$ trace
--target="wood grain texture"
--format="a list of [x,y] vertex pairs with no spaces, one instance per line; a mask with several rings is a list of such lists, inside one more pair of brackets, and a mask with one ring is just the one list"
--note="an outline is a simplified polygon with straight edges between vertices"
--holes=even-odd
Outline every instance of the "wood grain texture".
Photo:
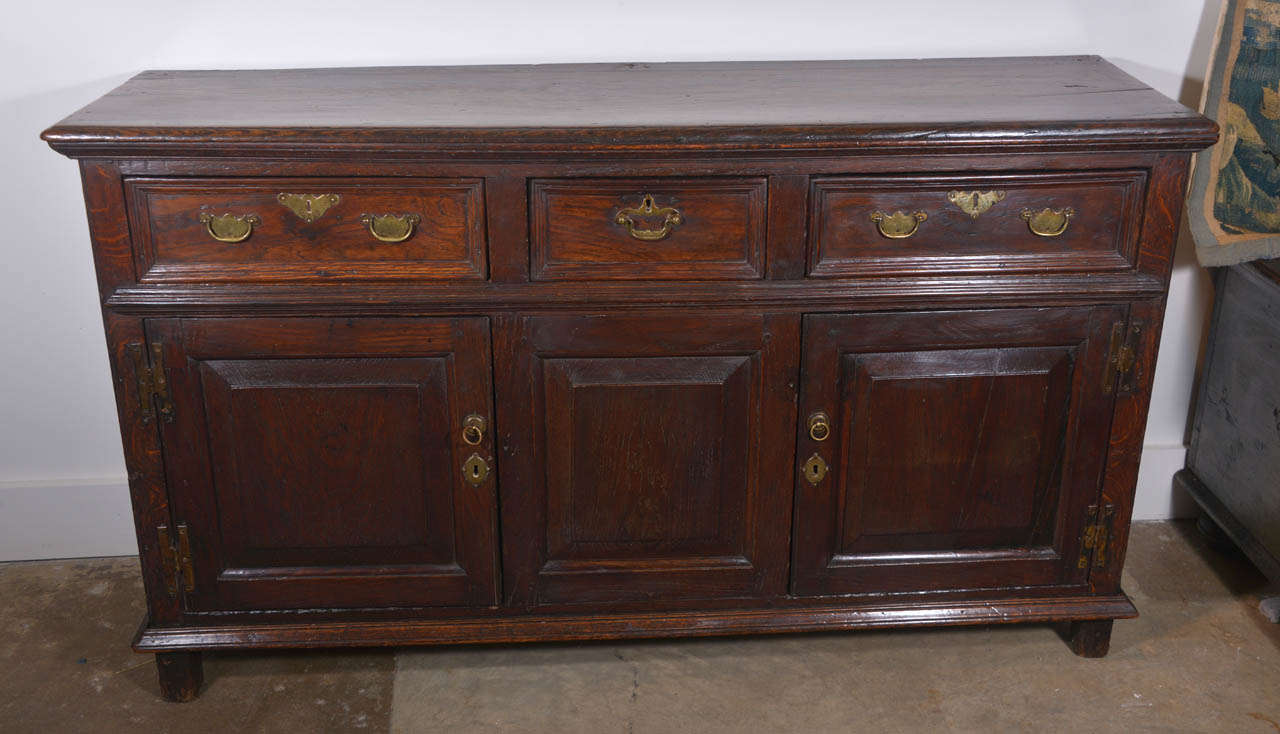
[[[138,366],[132,358],[129,345],[146,343],[145,321],[103,308],[103,320],[108,352],[108,359],[121,434],[122,443],[149,618],[160,624],[174,623],[181,615],[179,600],[168,593],[160,559],[162,553],[157,532],[157,526],[171,524],[170,501],[164,477],[162,449],[153,421],[144,420],[143,404],[152,404],[151,396],[139,393]],[[104,297],[119,285],[135,280],[121,173],[109,164],[83,162],[80,167],[99,293]]]
[[[530,182],[530,258],[533,280],[684,279],[751,279],[763,277],[765,254],[767,179],[581,179],[559,180],[535,179]],[[646,242],[615,221],[619,214],[627,211],[633,227],[641,233],[667,233],[660,239]],[[663,214],[638,214],[646,196],[651,198],[656,211],[676,210],[680,219],[668,222]]]
[[487,323],[474,319],[250,320],[153,321],[150,339],[164,346],[175,410],[187,418],[163,425],[170,486],[182,486],[176,511],[190,529],[196,573],[195,589],[185,594],[184,607],[191,611],[340,607],[492,604],[496,596],[496,499],[492,480],[475,487],[462,480],[462,464],[472,452],[494,461],[488,435],[473,447],[460,439],[464,416],[476,413],[492,424]]
[[767,268],[769,278],[778,280],[795,279],[803,276],[805,253],[807,220],[806,203],[808,199],[809,176],[797,174],[770,175],[768,196],[769,210]]
[[896,627],[949,626],[1049,622],[1064,620],[1119,619],[1137,617],[1137,611],[1128,597],[1123,595],[1038,597],[1011,600],[978,598],[937,602],[895,603],[847,601],[841,604],[777,609],[764,608],[692,611],[673,614],[662,612],[542,615],[511,615],[500,619],[462,618],[439,620],[400,620],[376,622],[241,624],[171,628],[144,626],[134,640],[134,649],[140,652],[193,649],[208,650],[239,648],[255,649],[498,643],[686,637],[831,631]]
[[1067,627],[1066,636],[1070,648],[1076,655],[1087,658],[1100,658],[1105,656],[1109,650],[1111,635],[1115,620],[1109,619],[1104,620],[1084,620],[1070,622]]
[[801,416],[821,411],[832,417],[831,436],[817,441],[802,426],[796,457],[822,456],[832,470],[822,482],[799,481],[795,516],[793,590],[797,595],[1015,586],[1081,586],[1088,572],[1076,565],[1086,506],[1094,501],[1101,473],[1111,399],[1102,390],[1110,325],[1123,316],[1119,308],[977,311],[890,315],[830,315],[806,317]]
[[508,175],[495,171],[490,171],[493,175],[487,176],[485,185],[486,199],[485,207],[488,224],[488,239],[491,275],[493,281],[521,283],[529,281],[529,243],[527,209],[528,205],[526,179],[518,175]]
[[808,281],[663,281],[557,283],[553,288],[534,284],[349,284],[339,288],[290,284],[272,285],[147,285],[118,287],[106,303],[114,310],[131,315],[186,314],[211,316],[273,313],[307,315],[464,314],[504,312],[586,310],[602,308],[634,310],[666,306],[706,309],[746,308],[809,312],[918,310],[923,303],[933,307],[973,307],[1128,302],[1135,298],[1158,296],[1164,289],[1163,281],[1146,275],[1129,273],[1080,276],[1057,275],[1011,276],[968,276],[957,278],[890,277],[870,279],[816,279]]
[[[809,276],[835,277],[865,274],[1091,271],[1125,270],[1136,266],[1137,231],[1142,193],[1147,183],[1144,170],[1112,172],[1013,173],[1000,176],[815,177],[811,197]],[[1036,212],[1046,208],[1074,211],[1062,235],[1046,238],[1032,233],[1021,215],[1024,210]],[[904,239],[891,239],[881,235],[871,217],[877,211],[889,216],[899,210],[907,214],[922,212],[929,218],[918,223],[916,234]],[[964,212],[946,197],[952,192],[997,191],[1005,197],[976,218]]]
[[162,697],[171,702],[189,702],[197,697],[203,684],[202,656],[200,652],[174,651],[156,653],[157,671]]
[[[141,282],[224,282],[398,279],[482,279],[487,278],[483,184],[480,180],[364,179],[321,180],[288,178],[266,178],[228,182],[209,179],[130,179],[125,191],[132,205],[138,267]],[[260,222],[243,242],[226,243],[215,240],[200,220],[200,214],[227,215],[259,217]],[[406,241],[393,243],[378,241],[360,218],[365,215],[415,216],[421,218]],[[341,199],[309,223],[276,200],[280,193],[333,194]]]
[[604,604],[641,598],[649,600],[776,594],[786,560],[786,519],[790,502],[789,479],[777,462],[764,460],[775,442],[787,443],[783,429],[792,417],[787,386],[794,378],[796,352],[784,349],[799,325],[794,317],[728,316],[678,317],[672,314],[528,317],[511,323],[519,352],[498,372],[499,402],[519,405],[504,460],[512,469],[502,478],[504,543],[509,597],[526,604],[592,601]]
[[456,152],[684,150],[960,149],[975,146],[1086,148],[1198,148],[1212,142],[1216,126],[1095,56],[984,59],[556,65],[540,66],[145,72],[45,132],[44,138],[63,152],[79,155],[236,151],[286,151],[325,155],[356,147],[386,151],[425,149]]

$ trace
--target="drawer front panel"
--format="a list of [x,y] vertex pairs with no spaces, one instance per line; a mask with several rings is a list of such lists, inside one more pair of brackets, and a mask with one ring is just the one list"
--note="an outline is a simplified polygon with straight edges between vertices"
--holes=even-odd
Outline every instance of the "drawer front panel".
[[534,179],[530,190],[532,275],[535,280],[692,279],[752,279],[762,277],[765,251],[767,187],[766,178],[715,178],[701,179],[639,178],[631,179]]
[[480,179],[267,179],[244,181],[134,179],[127,188],[137,239],[138,269],[142,282],[209,282],[411,278],[485,279],[483,184]]
[[811,186],[810,241],[807,272],[812,278],[887,274],[1052,271],[1113,271],[1134,268],[1145,171],[1131,171],[963,176],[903,175],[899,176],[815,177]]

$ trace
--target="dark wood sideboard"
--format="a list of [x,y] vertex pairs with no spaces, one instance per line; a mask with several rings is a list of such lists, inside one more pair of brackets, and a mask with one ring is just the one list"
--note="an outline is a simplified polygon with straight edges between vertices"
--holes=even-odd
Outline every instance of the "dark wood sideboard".
[[1113,620],[1136,615],[1119,582],[1189,155],[1215,142],[1217,126],[1093,56],[1004,59],[145,72],[43,133],[52,148],[80,161],[147,596],[148,616],[133,645],[157,654],[162,691],[175,700],[197,695],[203,650],[594,639],[1056,621],[1078,655],[1105,655]]

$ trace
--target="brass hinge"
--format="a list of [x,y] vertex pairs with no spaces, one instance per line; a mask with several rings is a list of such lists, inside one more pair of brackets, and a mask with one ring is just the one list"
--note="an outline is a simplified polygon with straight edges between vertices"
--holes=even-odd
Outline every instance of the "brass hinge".
[[1108,393],[1127,394],[1133,392],[1140,373],[1137,356],[1144,327],[1141,321],[1134,320],[1126,327],[1125,322],[1115,322],[1112,327],[1107,367],[1103,380],[1103,392]]
[[167,525],[156,526],[166,587],[171,597],[177,595],[180,583],[183,591],[190,592],[195,591],[195,581],[188,528],[185,524],[177,524],[176,529],[176,543]]
[[172,421],[174,412],[163,362],[163,344],[156,342],[150,344],[150,360],[149,364],[142,343],[134,342],[125,346],[134,363],[142,422],[148,423],[153,419],[157,410],[166,422]]
[[1115,505],[1107,503],[1100,506],[1091,504],[1087,510],[1086,525],[1081,538],[1081,548],[1077,566],[1080,569],[1105,567],[1107,560],[1107,556]]

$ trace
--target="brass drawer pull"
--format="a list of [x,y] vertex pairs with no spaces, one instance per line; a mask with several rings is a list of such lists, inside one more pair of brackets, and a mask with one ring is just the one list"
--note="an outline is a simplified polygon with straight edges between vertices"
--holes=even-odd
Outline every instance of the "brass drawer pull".
[[236,243],[241,242],[249,238],[255,225],[259,225],[261,221],[257,215],[251,214],[239,216],[228,213],[221,215],[213,215],[206,212],[199,215],[199,221],[203,223],[210,236],[217,241],[227,243]]
[[[644,194],[640,206],[621,209],[614,218],[615,223],[626,228],[629,234],[634,238],[645,241],[655,241],[664,239],[683,221],[681,213],[673,207],[656,207],[652,194]],[[657,229],[648,229],[638,228],[636,219],[653,219],[662,217],[662,225]]]
[[820,442],[826,440],[830,434],[830,428],[828,415],[822,411],[816,411],[809,416],[808,421],[808,430],[810,438],[815,441]]
[[900,210],[890,214],[879,211],[873,212],[870,216],[871,220],[875,222],[881,235],[891,239],[902,239],[910,237],[916,233],[920,223],[927,219],[928,215],[923,210],[908,214]]
[[1030,209],[1023,209],[1020,217],[1026,221],[1031,232],[1042,237],[1057,237],[1066,231],[1070,218],[1075,214],[1074,209],[1068,207],[1061,209],[1044,208],[1038,211]]
[[486,423],[485,418],[477,414],[469,414],[464,420],[463,424],[462,437],[464,442],[469,445],[478,445],[483,440]]
[[421,217],[416,214],[392,215],[394,214],[374,215],[366,214],[361,214],[360,221],[366,225],[374,238],[384,243],[396,243],[405,241],[411,237],[417,224],[421,221]]

